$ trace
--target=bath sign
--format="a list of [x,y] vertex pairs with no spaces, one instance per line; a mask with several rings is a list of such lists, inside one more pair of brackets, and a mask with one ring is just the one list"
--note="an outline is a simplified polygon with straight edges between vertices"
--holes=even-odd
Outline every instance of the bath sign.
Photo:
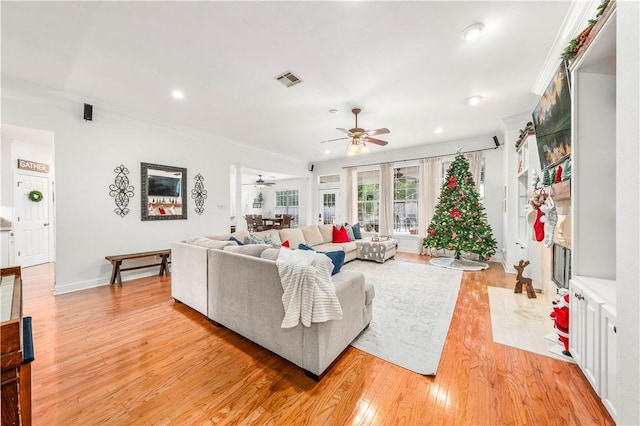
[[49,166],[48,164],[31,161],[22,159],[18,159],[18,168],[21,169],[33,171],[43,173],[49,173]]

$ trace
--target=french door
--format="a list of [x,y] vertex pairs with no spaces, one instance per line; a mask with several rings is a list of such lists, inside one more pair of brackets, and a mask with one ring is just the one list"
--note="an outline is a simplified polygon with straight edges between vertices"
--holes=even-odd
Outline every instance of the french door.
[[320,224],[333,224],[340,223],[340,216],[338,211],[338,207],[340,204],[340,192],[336,189],[324,189],[319,191],[319,207],[318,220]]

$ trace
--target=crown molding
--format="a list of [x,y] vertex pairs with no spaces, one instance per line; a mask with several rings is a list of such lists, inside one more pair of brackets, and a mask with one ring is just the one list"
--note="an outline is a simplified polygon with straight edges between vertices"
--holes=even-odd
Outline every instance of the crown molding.
[[544,92],[561,62],[561,56],[569,41],[581,32],[588,24],[588,20],[593,18],[601,1],[583,0],[573,0],[563,22],[559,30],[542,67],[535,81],[531,90],[535,94],[540,95]]

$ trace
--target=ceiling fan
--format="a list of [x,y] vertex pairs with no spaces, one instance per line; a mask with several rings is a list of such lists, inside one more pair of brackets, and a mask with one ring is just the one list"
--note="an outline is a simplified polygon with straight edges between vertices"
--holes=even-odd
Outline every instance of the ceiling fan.
[[405,183],[413,181],[417,181],[418,180],[414,177],[410,176],[406,176],[405,174],[400,171],[400,168],[398,168],[395,173],[394,176],[397,181]]
[[260,177],[256,180],[255,184],[256,188],[261,189],[265,187],[266,186],[271,186],[277,184],[274,182],[267,182],[262,179],[262,175],[257,175]]
[[358,127],[358,115],[361,111],[361,108],[355,108],[351,110],[355,117],[355,127],[351,129],[347,130],[343,128],[336,128],[349,136],[320,142],[323,143],[341,140],[351,139],[348,150],[348,155],[356,155],[360,153],[366,153],[370,151],[366,144],[367,142],[383,146],[387,145],[389,142],[371,137],[377,135],[390,133],[390,130],[386,128],[382,128],[373,130],[367,130]]

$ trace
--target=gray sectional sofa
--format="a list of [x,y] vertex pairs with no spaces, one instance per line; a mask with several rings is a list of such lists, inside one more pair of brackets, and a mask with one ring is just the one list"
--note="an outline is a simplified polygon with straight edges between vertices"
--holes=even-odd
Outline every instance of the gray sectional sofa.
[[[372,285],[366,283],[362,273],[351,271],[341,271],[332,277],[343,313],[343,319],[311,324],[310,328],[299,324],[293,328],[281,329],[284,312],[282,300],[283,290],[276,262],[279,250],[266,245],[256,244],[240,246],[219,236],[212,236],[220,239],[202,238],[191,241],[180,241],[172,243],[172,296],[177,300],[204,314],[213,321],[228,328],[301,367],[310,377],[319,378],[331,364],[371,321],[372,315],[374,292]],[[315,242],[320,234],[320,229],[304,231],[300,228],[281,231],[292,244]],[[345,254],[352,260],[356,254],[355,243],[341,243],[346,245]],[[336,250],[335,246],[319,241],[313,247],[324,250]],[[310,240],[296,241],[301,237],[309,236]],[[241,233],[236,233],[236,238],[245,238]]]

